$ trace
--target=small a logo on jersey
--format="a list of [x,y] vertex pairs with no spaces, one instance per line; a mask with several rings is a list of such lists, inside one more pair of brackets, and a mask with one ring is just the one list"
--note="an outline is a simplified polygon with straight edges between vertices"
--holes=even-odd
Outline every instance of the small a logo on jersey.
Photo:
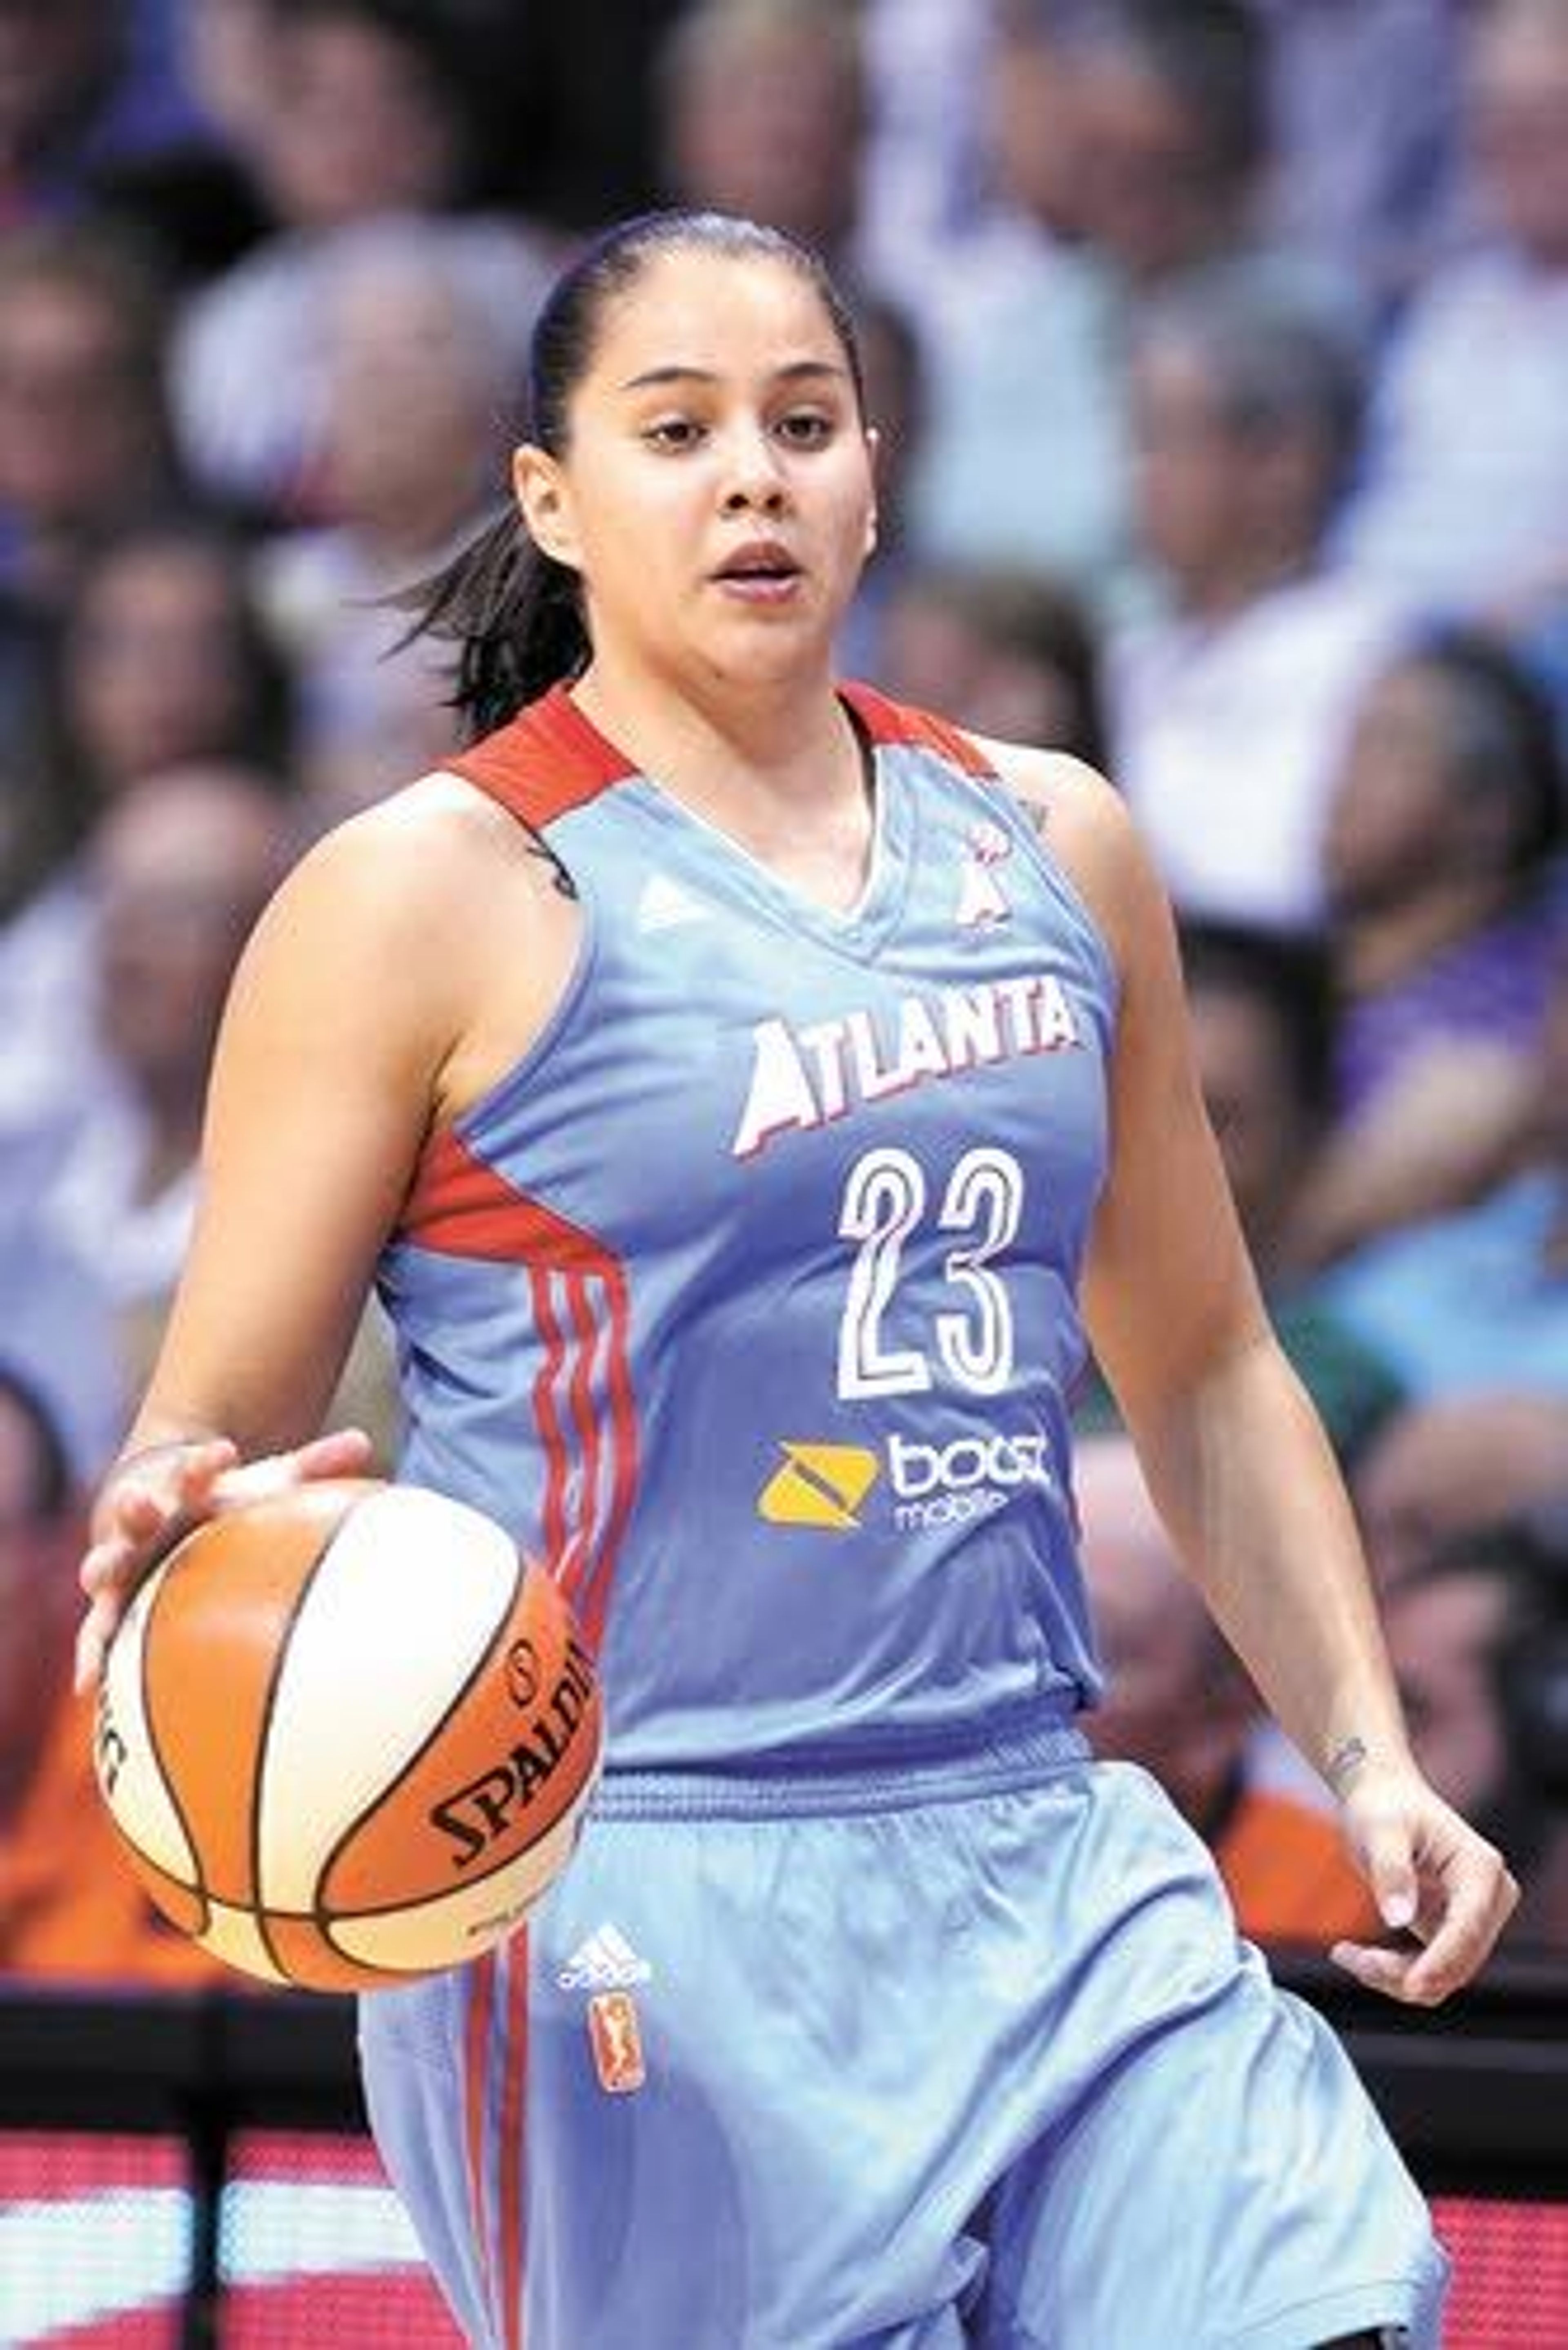
[[645,934],[667,930],[708,919],[712,910],[673,878],[657,871],[647,879],[637,906],[636,923],[639,931]]
[[633,1997],[623,1990],[597,1993],[589,2002],[586,2016],[596,2070],[601,2089],[611,2095],[625,2095],[643,2087],[647,2076],[638,2012]]
[[577,1947],[556,1978],[562,1989],[585,1989],[596,1991],[619,1991],[651,1980],[652,1970],[618,1928],[606,1921]]
[[843,1531],[859,1526],[858,1510],[878,1476],[880,1464],[876,1454],[866,1448],[836,1444],[780,1440],[784,1461],[765,1484],[757,1501],[758,1514],[772,1523]]
[[1010,919],[1011,906],[994,869],[1012,853],[1012,843],[1006,832],[996,823],[984,819],[971,827],[964,840],[965,854],[956,918],[960,929],[986,930]]

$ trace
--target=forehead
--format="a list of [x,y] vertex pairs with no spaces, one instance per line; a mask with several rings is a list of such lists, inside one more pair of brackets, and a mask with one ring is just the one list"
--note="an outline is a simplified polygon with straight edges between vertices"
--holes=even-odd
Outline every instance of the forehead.
[[769,371],[806,360],[843,369],[846,356],[822,296],[807,275],[785,260],[762,255],[730,255],[696,249],[676,249],[649,261],[630,285],[610,297],[600,314],[588,377],[621,384],[656,369],[693,368],[722,377]]

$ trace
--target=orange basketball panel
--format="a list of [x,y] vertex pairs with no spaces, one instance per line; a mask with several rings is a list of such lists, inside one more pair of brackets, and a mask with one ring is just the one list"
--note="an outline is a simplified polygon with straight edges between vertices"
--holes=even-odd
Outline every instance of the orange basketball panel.
[[254,1900],[254,1804],[271,1696],[291,1624],[320,1557],[349,1509],[370,1487],[361,1481],[327,1481],[202,1523],[174,1551],[148,1622],[143,1666],[146,1719],[165,1777],[199,1856],[204,1885],[222,1901],[244,1908]]

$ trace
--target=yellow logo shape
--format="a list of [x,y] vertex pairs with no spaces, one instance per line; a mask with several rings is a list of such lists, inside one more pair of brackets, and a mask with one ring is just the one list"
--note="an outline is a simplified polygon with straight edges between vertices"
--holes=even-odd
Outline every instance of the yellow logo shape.
[[766,1484],[757,1501],[758,1514],[770,1523],[837,1530],[853,1529],[861,1523],[857,1511],[877,1480],[880,1466],[877,1454],[862,1447],[780,1440],[784,1460]]

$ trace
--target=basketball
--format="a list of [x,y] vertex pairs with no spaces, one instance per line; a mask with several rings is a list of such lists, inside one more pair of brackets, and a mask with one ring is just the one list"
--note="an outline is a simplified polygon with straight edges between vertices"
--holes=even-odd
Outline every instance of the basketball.
[[205,1520],[176,1544],[139,1589],[112,1642],[100,1690],[94,1750],[99,1783],[138,1875],[175,1925],[234,1968],[270,1981],[332,1991],[381,1988],[453,1966],[498,1942],[521,1920],[570,1857],[600,1760],[603,1723],[597,1676],[560,1589],[485,1513],[425,1489],[365,1479],[316,1482]]

